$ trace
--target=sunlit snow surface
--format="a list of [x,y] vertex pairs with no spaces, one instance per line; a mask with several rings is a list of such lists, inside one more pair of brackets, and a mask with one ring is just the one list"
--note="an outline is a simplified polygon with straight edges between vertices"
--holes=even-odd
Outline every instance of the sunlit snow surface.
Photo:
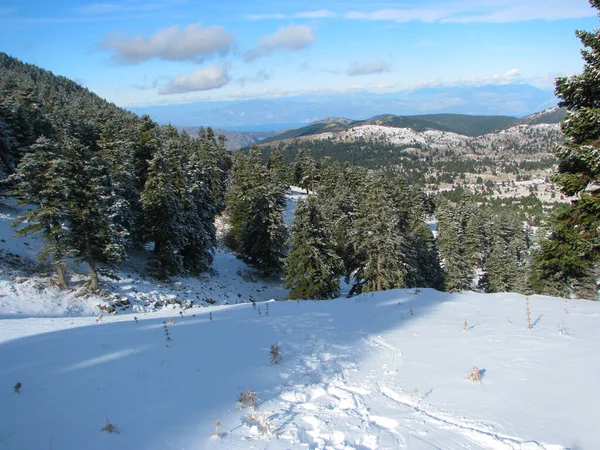
[[[525,298],[519,295],[444,294],[431,290],[401,290],[325,302],[276,302],[225,306],[188,310],[182,317],[177,310],[140,315],[138,324],[131,315],[109,316],[96,323],[94,318],[33,318],[0,320],[0,449],[209,449],[213,448],[452,449],[600,449],[600,436],[595,413],[600,398],[597,384],[600,304],[534,296],[530,298],[533,329],[526,328]],[[241,409],[235,400],[246,390],[258,392],[257,407]],[[475,365],[484,372],[481,384],[470,383],[466,377]],[[271,366],[269,349],[278,343],[283,361]],[[264,434],[250,416],[261,417],[270,425]],[[109,418],[120,433],[100,432]],[[221,421],[220,436],[213,435],[216,421]],[[23,383],[19,393],[12,391],[17,382]],[[172,340],[166,341],[165,324]]]

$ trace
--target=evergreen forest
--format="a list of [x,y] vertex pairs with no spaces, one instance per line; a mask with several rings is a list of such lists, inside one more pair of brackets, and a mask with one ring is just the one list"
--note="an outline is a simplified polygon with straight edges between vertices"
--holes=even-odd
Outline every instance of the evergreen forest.
[[[478,173],[478,163],[457,157],[421,159],[401,147],[382,142],[337,143],[325,140],[318,146],[297,140],[286,146],[265,147],[230,153],[226,148],[224,136],[216,136],[211,128],[201,128],[195,137],[172,126],[160,126],[148,116],[137,116],[106,101],[72,81],[0,53],[0,186],[2,199],[16,198],[26,211],[13,225],[16,233],[41,237],[44,245],[39,259],[52,268],[54,283],[63,290],[69,288],[69,263],[85,263],[89,269],[89,290],[100,290],[99,267],[117,266],[134,252],[147,252],[147,274],[161,280],[210,272],[217,241],[216,216],[222,216],[228,224],[224,243],[265,277],[276,277],[289,289],[289,299],[330,299],[340,296],[340,282],[348,283],[350,295],[399,288],[433,288],[447,291],[520,292],[597,299],[600,255],[600,184],[598,87],[600,44],[597,33],[577,32],[587,49],[583,74],[557,80],[556,91],[568,113],[562,127],[564,136],[554,158],[536,162],[543,167],[559,164],[554,181],[564,194],[577,199],[549,209],[534,194],[522,201],[498,200],[485,195],[486,188],[475,194],[460,188],[439,192],[425,189],[426,181],[439,184],[443,179],[426,180],[429,168],[435,167],[455,180],[465,173]],[[290,185],[302,187],[308,195],[298,203],[292,223],[285,224],[286,194]],[[519,162],[514,168],[516,172],[527,162]]]

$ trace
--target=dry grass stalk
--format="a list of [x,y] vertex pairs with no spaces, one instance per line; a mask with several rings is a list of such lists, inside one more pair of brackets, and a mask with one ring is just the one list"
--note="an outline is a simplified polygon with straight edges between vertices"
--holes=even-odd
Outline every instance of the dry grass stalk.
[[257,398],[258,400],[257,392],[253,391],[249,389],[245,392],[240,393],[238,400],[238,403],[240,403],[242,409],[245,408],[250,407],[254,407],[256,404]]
[[480,383],[481,381],[481,371],[476,367],[474,367],[471,371],[468,376],[468,378],[470,381],[476,383],[474,382]]
[[272,344],[270,352],[271,356],[271,360],[270,361],[272,365],[277,364],[283,359],[281,355],[280,354],[280,347],[276,344]]
[[528,297],[526,297],[526,304],[527,322],[527,328],[532,330],[533,326],[531,321],[531,317],[530,306]]
[[260,431],[263,435],[271,435],[273,432],[273,426],[266,415],[262,413],[255,412],[248,416],[248,423],[255,423],[258,427]]
[[119,433],[117,426],[119,424],[114,424],[110,423],[110,421],[108,417],[106,417],[106,424],[101,430],[102,432],[113,433]]

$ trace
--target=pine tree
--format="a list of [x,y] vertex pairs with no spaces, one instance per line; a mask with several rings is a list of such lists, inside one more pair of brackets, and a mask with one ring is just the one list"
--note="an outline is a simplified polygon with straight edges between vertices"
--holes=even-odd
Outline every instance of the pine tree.
[[350,282],[352,273],[361,266],[361,260],[357,250],[354,230],[359,216],[358,212],[367,172],[364,168],[347,165],[341,170],[339,165],[335,164],[326,170],[328,180],[323,185],[319,185],[317,200],[321,212],[336,244],[336,252],[343,262],[345,279]]
[[453,204],[447,201],[440,203],[437,208],[438,230],[438,242],[440,254],[443,262],[444,272],[444,289],[451,292],[471,289],[474,273],[472,262],[472,255],[470,255],[465,244],[465,236],[468,219],[472,214],[474,207],[464,198],[459,204]]
[[[584,62],[583,73],[574,76],[556,78],[556,94],[561,100],[559,105],[568,109],[567,115],[561,126],[567,140],[556,148],[556,154],[559,159],[558,173],[554,179],[565,195],[577,196],[568,209],[559,211],[550,227],[549,239],[542,244],[534,269],[532,280],[537,292],[544,292],[543,279],[549,279],[562,286],[561,291],[597,300],[598,294],[595,276],[599,270],[600,254],[600,76],[600,28],[593,32],[581,31],[575,32],[586,49],[582,51]],[[600,0],[590,0],[591,5],[600,11]]]
[[410,268],[411,255],[407,237],[407,230],[403,230],[401,226],[401,219],[395,206],[392,194],[393,190],[380,173],[370,173],[367,178],[364,195],[358,210],[358,218],[355,224],[353,241],[362,261],[355,275],[356,283],[353,287],[352,292],[382,291],[406,286]]
[[303,149],[298,152],[294,165],[294,181],[296,185],[306,190],[307,194],[311,191],[315,192],[317,184],[317,168],[316,163],[310,152],[305,149]]
[[268,162],[267,164],[267,168],[270,174],[271,179],[275,182],[281,184],[281,189],[286,190],[288,189],[288,186],[286,170],[284,162],[283,153],[281,149],[275,149],[270,153]]
[[339,278],[342,267],[341,261],[335,252],[335,244],[330,233],[326,230],[324,220],[316,204],[314,197],[309,197],[306,202],[300,200],[295,212],[295,217],[291,228],[290,249],[285,260],[285,273],[286,287],[291,289],[288,299],[329,299],[339,297]]
[[182,250],[184,268],[191,273],[197,274],[208,270],[213,261],[213,254],[216,243],[216,232],[214,221],[216,210],[213,194],[209,186],[211,181],[210,175],[211,170],[203,164],[200,150],[197,146],[189,145],[185,173],[186,181],[185,188],[182,193],[183,197],[183,208],[185,215],[184,221],[185,225],[185,245]]
[[252,264],[260,270],[266,276],[279,274],[282,269],[282,262],[286,252],[287,231],[283,219],[283,215],[286,202],[282,184],[277,180],[272,179],[266,167],[261,160],[262,156],[258,148],[254,147],[246,158],[241,154],[236,157],[231,183],[228,190],[227,201],[228,214],[235,248]]
[[56,283],[60,288],[67,288],[66,273],[66,259],[69,254],[69,249],[65,241],[67,215],[65,207],[64,187],[57,169],[60,165],[56,164],[58,159],[61,158],[58,143],[41,136],[22,159],[14,178],[18,183],[15,195],[21,199],[21,205],[30,204],[36,206],[17,219],[13,225],[21,235],[38,234],[43,238],[44,247],[39,260],[50,260],[55,269],[57,278]]
[[411,231],[410,237],[413,250],[414,265],[410,267],[409,278],[407,281],[407,287],[428,287],[440,290],[444,287],[444,277],[439,256],[439,251],[436,240],[430,227],[425,223],[421,221],[416,224]]
[[96,266],[98,262],[120,263],[125,257],[128,244],[128,232],[121,222],[121,217],[127,209],[126,201],[111,187],[110,162],[100,154],[94,154],[89,147],[82,145],[76,138],[68,138],[63,145],[63,158],[60,170],[61,178],[65,191],[65,203],[69,225],[67,239],[77,261],[87,263],[90,270],[90,290],[98,290],[99,284]]
[[[144,217],[146,240],[154,243],[153,255],[149,262],[149,269],[154,276],[164,279],[171,275],[180,274],[183,270],[183,261],[179,252],[184,241],[182,220],[184,216],[183,206],[177,187],[174,183],[176,177],[182,175],[173,173],[173,169],[168,163],[165,150],[161,147],[155,154],[149,165],[147,180],[144,189],[141,194],[141,201]],[[172,140],[169,144],[176,145]]]

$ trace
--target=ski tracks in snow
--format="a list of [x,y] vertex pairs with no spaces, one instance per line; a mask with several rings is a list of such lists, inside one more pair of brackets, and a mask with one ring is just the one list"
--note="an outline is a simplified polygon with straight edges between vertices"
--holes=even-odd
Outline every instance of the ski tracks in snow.
[[[273,445],[264,448],[301,448],[342,450],[409,449],[438,449],[451,450],[447,443],[452,442],[452,449],[527,450],[568,450],[561,446],[529,441],[498,432],[490,425],[437,410],[416,393],[408,394],[397,384],[402,360],[402,352],[380,335],[363,336],[360,345],[353,347],[330,341],[326,331],[318,337],[307,329],[306,340],[287,344],[299,357],[280,366],[281,390],[260,406],[260,411],[268,417],[273,431],[266,436],[254,430],[250,439],[269,439]],[[385,362],[361,380],[357,375],[361,360],[374,352]],[[311,352],[306,353],[306,341],[310,341]]]

